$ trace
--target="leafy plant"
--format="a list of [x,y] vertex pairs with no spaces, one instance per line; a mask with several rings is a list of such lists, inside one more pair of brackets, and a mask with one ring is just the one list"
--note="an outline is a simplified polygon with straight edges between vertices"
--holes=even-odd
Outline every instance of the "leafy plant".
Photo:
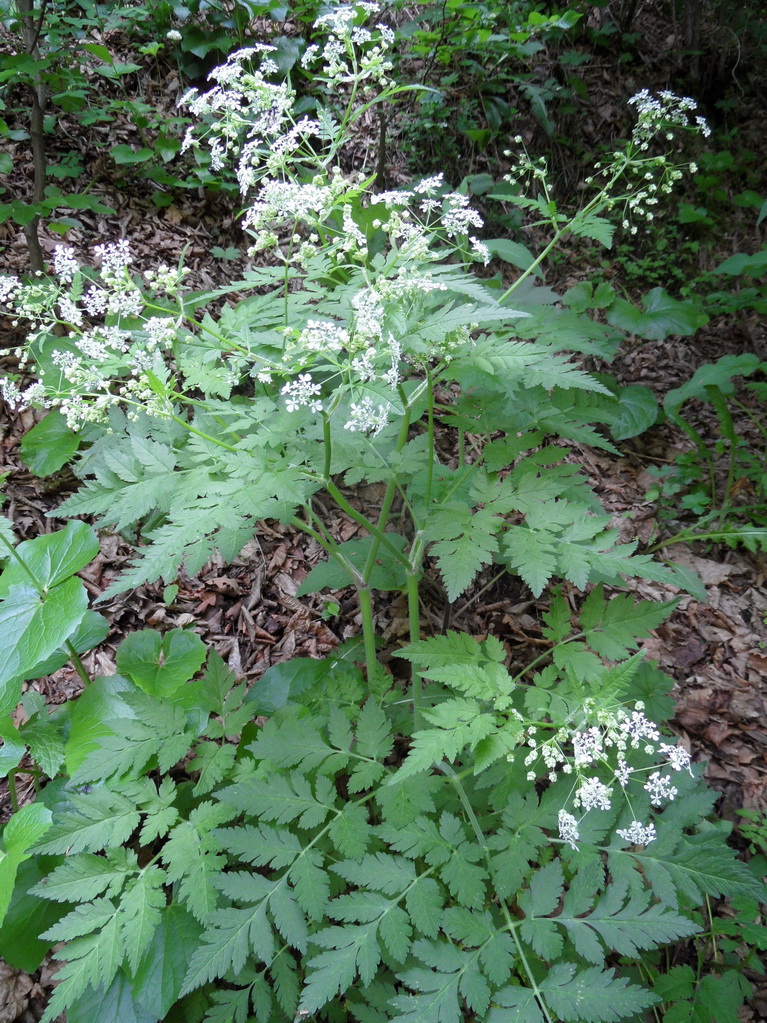
[[[767,540],[765,509],[767,505],[765,449],[767,438],[758,421],[736,397],[735,378],[763,371],[765,367],[754,354],[724,356],[715,363],[701,366],[687,383],[667,393],[663,406],[666,414],[694,443],[693,451],[677,456],[673,469],[651,470],[659,479],[658,488],[647,493],[650,500],[660,500],[662,513],[667,517],[677,518],[679,510],[691,512],[698,521],[692,528],[676,535],[674,541],[693,536],[723,541],[731,545],[741,544],[752,550],[763,548]],[[682,413],[685,403],[694,399],[709,402],[715,411],[722,437],[712,448]],[[763,447],[755,447],[738,433],[729,404],[736,405],[749,416],[761,435]],[[759,393],[765,385],[756,383],[751,386]],[[745,503],[740,494],[744,491],[748,495]]]
[[[635,200],[652,167],[667,185],[668,164],[646,154],[657,135],[687,129],[689,105],[641,96],[639,127],[595,194],[575,215],[561,212],[542,185],[508,200],[551,226],[554,241],[536,255],[490,239],[500,258],[527,263],[510,286],[471,273],[471,260],[490,261],[476,210],[435,176],[394,192],[371,193],[372,177],[342,171],[341,154],[360,116],[405,90],[389,78],[390,30],[365,26],[368,4],[323,13],[302,62],[321,85],[313,118],[301,116],[290,80],[279,82],[270,53],[238,52],[214,73],[211,91],[189,97],[213,162],[234,156],[254,250],[264,263],[218,293],[190,294],[183,288],[183,267],[135,271],[128,241],[98,246],[96,271],[61,246],[54,255],[57,280],[0,278],[0,293],[14,311],[34,320],[21,367],[37,379],[2,382],[5,401],[43,406],[50,414],[25,440],[25,456],[36,472],[50,471],[74,455],[82,486],[56,514],[93,516],[97,525],[130,532],[142,542],[132,565],[106,593],[199,570],[216,550],[233,558],[268,516],[312,537],[329,556],[303,580],[302,595],[353,584],[358,596],[362,636],[324,660],[297,660],[271,668],[249,692],[192,631],[134,632],[117,649],[115,675],[87,681],[82,697],[53,712],[30,696],[30,722],[13,733],[9,775],[28,767],[40,791],[5,833],[7,874],[16,884],[0,934],[0,951],[12,962],[32,963],[55,945],[62,967],[44,1021],[66,1010],[68,1023],[317,1019],[449,1023],[469,1014],[495,1022],[615,1021],[638,1016],[668,996],[653,993],[665,946],[699,933],[698,907],[709,896],[761,898],[764,886],[735,858],[690,756],[660,731],[673,711],[667,677],[643,661],[637,645],[673,608],[604,591],[631,574],[683,586],[688,578],[623,544],[584,478],[566,458],[568,440],[610,448],[593,424],[626,432],[628,398],[579,368],[575,355],[613,355],[620,336],[534,281],[552,245],[571,234],[611,242],[610,207]],[[70,523],[66,531],[15,546],[8,524],[2,531],[10,557],[0,581],[7,651],[3,710],[15,709],[22,683],[89,645],[79,634],[89,613],[77,572],[96,551],[90,527]],[[501,641],[451,632],[423,638],[420,611],[431,586],[445,613],[491,566],[519,577],[536,596],[562,578],[543,615],[541,654],[512,675]],[[376,591],[403,593],[408,608],[407,688],[379,663],[373,599]],[[321,507],[318,492],[365,534],[339,544]],[[380,503],[371,509],[356,488],[382,482]]]
[[411,17],[398,27],[397,34],[409,61],[418,61],[420,82],[430,88],[416,96],[402,129],[401,144],[419,166],[458,168],[465,174],[467,145],[472,155],[483,153],[508,136],[520,106],[528,109],[550,137],[554,131],[553,110],[566,104],[571,95],[553,75],[542,78],[537,62],[549,46],[563,38],[582,17],[573,7],[561,13],[543,14],[532,4],[452,1],[441,5],[424,4],[408,13]]

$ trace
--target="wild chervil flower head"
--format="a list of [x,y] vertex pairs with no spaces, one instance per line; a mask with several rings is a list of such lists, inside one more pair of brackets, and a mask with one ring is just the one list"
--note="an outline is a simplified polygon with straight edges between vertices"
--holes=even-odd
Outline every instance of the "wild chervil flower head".
[[626,841],[636,845],[648,845],[657,838],[655,826],[652,822],[645,826],[641,822],[634,820],[628,829],[615,829],[617,834]]

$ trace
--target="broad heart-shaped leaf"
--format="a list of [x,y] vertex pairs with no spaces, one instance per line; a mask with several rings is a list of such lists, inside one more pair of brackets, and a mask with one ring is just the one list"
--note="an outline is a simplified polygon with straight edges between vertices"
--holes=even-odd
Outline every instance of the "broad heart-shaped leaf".
[[51,811],[41,803],[35,802],[26,805],[14,814],[6,825],[2,835],[4,855],[0,855],[0,925],[4,918],[9,906],[19,865],[32,854],[28,851],[50,829],[52,818]]
[[34,856],[22,862],[17,871],[15,887],[12,893],[9,907],[0,929],[0,958],[10,965],[27,973],[35,973],[52,943],[41,940],[37,937],[60,919],[67,912],[68,906],[41,899],[29,894],[29,890],[38,883],[55,867],[60,858]]
[[535,259],[534,255],[523,245],[508,239],[491,239],[484,242],[491,254],[523,270],[527,270],[531,266]]
[[48,590],[43,597],[28,580],[17,583],[6,591],[4,600],[0,601],[0,627],[4,656],[0,669],[0,691],[11,682],[32,677],[36,666],[49,657],[65,643],[78,627],[87,611],[88,597],[82,582],[72,575]]
[[103,616],[92,610],[88,610],[79,625],[68,639],[67,646],[61,648],[49,657],[35,666],[30,676],[36,678],[51,674],[68,662],[70,658],[69,646],[73,648],[76,653],[81,653],[92,649],[105,639],[109,630],[109,624]]
[[119,694],[134,692],[136,688],[132,681],[118,674],[106,677],[97,677],[77,700],[68,702],[66,709],[70,722],[69,736],[65,746],[65,762],[67,774],[72,775],[82,763],[87,755],[98,747],[100,737],[114,733],[104,722],[108,720],[135,716],[134,712]]
[[0,578],[0,599],[5,598],[11,587],[20,583],[31,585],[30,572],[41,589],[48,590],[70,577],[88,564],[97,555],[99,548],[98,540],[93,530],[84,523],[70,520],[65,529],[21,543],[15,551],[26,567],[26,571],[15,557],[10,559]]
[[102,986],[96,989],[89,987],[68,1008],[66,1014],[67,1023],[105,1023],[109,1020],[121,1023],[157,1023],[162,1018],[158,1013],[155,1006],[147,1007],[136,1000],[131,979],[120,969],[106,989]]
[[662,340],[671,335],[690,336],[709,321],[698,302],[691,300],[680,301],[674,299],[662,288],[658,287],[651,290],[643,299],[644,310],[638,309],[630,303],[622,299],[616,299],[606,314],[607,321],[613,326],[649,340]]
[[54,473],[73,458],[80,445],[81,435],[71,430],[61,412],[57,410],[52,410],[24,436],[20,446],[21,459],[35,476],[44,477]]
[[[741,253],[731,256],[719,265],[713,272],[717,274],[760,276],[767,272],[767,247],[752,255]],[[762,208],[760,216],[762,219],[767,211],[767,201]]]
[[[324,589],[343,589],[353,584],[353,580],[340,562],[332,556],[326,561],[318,563],[309,573],[300,586],[297,595],[302,596],[318,592]],[[394,559],[384,546],[380,546],[377,558],[372,570],[369,582],[370,588],[382,591],[403,590],[406,585],[406,574],[405,567]],[[353,565],[358,572],[362,573],[375,539],[371,536],[358,540],[353,540],[339,545],[338,552]],[[404,549],[406,538],[397,534],[387,534],[387,539],[400,550]]]
[[621,388],[617,396],[617,407],[615,411],[615,418],[609,426],[610,433],[614,439],[618,441],[627,439],[637,436],[645,431],[656,422],[658,414],[658,403],[651,389],[643,385],[632,384]]
[[177,903],[172,903],[163,912],[153,938],[139,965],[133,982],[134,998],[141,1006],[155,1011],[162,1020],[177,1000],[193,953],[197,946],[202,929],[193,916]]
[[761,361],[755,354],[745,353],[740,355],[727,355],[722,357],[715,363],[702,365],[685,384],[668,392],[664,399],[664,410],[669,417],[676,418],[680,408],[687,400],[694,398],[706,400],[708,396],[707,388],[714,387],[726,396],[734,392],[733,377],[749,375],[759,367]]
[[148,695],[166,698],[171,696],[194,676],[206,659],[207,653],[205,645],[197,634],[180,629],[174,629],[162,636],[154,630],[144,630],[130,634],[119,647],[116,657],[118,670],[127,675]]

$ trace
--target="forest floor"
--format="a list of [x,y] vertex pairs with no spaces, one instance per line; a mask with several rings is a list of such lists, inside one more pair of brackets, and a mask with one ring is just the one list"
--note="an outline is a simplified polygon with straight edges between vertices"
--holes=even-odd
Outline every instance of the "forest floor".
[[[733,841],[748,856],[747,844],[738,833],[739,809],[767,810],[767,555],[685,541],[661,548],[661,556],[695,570],[706,585],[706,603],[654,582],[636,581],[626,584],[644,599],[680,601],[670,618],[642,646],[675,681],[675,732],[696,761],[706,761],[706,778],[721,795],[718,812],[735,826]],[[296,656],[322,657],[359,630],[353,589],[330,595],[341,611],[332,617],[326,598],[296,596],[300,583],[322,554],[318,547],[288,527],[268,521],[231,565],[215,559],[195,578],[182,577],[173,603],[165,605],[161,585],[147,585],[124,594],[99,608],[110,620],[110,638],[84,661],[93,676],[113,673],[115,648],[125,635],[138,628],[190,626],[221,654],[236,674],[255,684],[267,667]],[[227,260],[211,255],[214,247],[229,252],[245,248],[233,214],[234,202],[222,194],[180,193],[163,209],[151,203],[151,183],[126,177],[116,180],[99,149],[105,140],[93,137],[83,141],[85,165],[95,167],[94,190],[119,212],[114,218],[82,213],[83,231],[72,230],[66,240],[85,258],[93,244],[127,236],[142,269],[164,261],[174,265],[184,251],[194,288],[207,289],[237,278],[244,264],[240,257]],[[637,536],[646,549],[672,537],[680,523],[659,521],[658,508],[644,497],[653,482],[649,467],[670,464],[690,443],[668,422],[622,444],[618,455],[571,446],[570,460],[577,461],[627,539]],[[725,355],[752,351],[767,360],[767,324],[745,314],[712,321],[694,336],[654,342],[630,340],[609,370],[623,383],[648,384],[659,398],[686,381],[697,367]],[[489,571],[451,611],[451,625],[477,636],[493,634],[503,641],[515,661],[529,660],[541,652],[544,599],[536,600],[520,580],[507,575],[492,583]],[[19,442],[40,415],[0,408],[0,473],[7,473],[5,510],[24,539],[61,527],[54,511],[76,482],[66,470],[47,479],[34,478],[19,461]],[[55,969],[48,961],[32,979],[0,964],[0,1023],[38,1021]],[[615,111],[634,90],[616,61],[591,82],[589,136],[609,138],[615,129]],[[131,548],[120,536],[104,535],[99,556],[81,575],[94,600],[129,559]],[[737,218],[706,252],[711,266],[737,251],[754,251],[761,242],[750,218]],[[409,629],[404,603],[386,598],[376,608],[378,627],[390,656]],[[594,274],[583,250],[563,253],[545,282],[559,291]],[[7,222],[0,226],[3,273],[25,273],[27,260],[23,236]],[[66,669],[32,684],[54,704],[76,696],[82,685],[74,671]],[[20,329],[0,320],[0,373],[16,368],[9,350],[23,340]],[[672,75],[660,56],[640,67],[642,85],[666,87]],[[756,991],[740,1018],[752,1021],[767,1019],[767,987],[751,976]],[[21,195],[31,191],[31,161],[21,142],[17,147],[14,186]],[[395,126],[387,168],[393,186],[409,178],[405,158],[398,152]],[[181,89],[175,69],[168,67],[154,95],[165,98],[170,113]],[[329,511],[326,525],[339,541],[354,538],[360,527],[342,515]],[[695,423],[713,449],[718,438],[716,417],[700,405]],[[767,139],[744,127],[740,144],[767,163]],[[436,603],[423,606],[422,623],[425,633],[439,631],[446,609]],[[131,124],[116,122],[109,126],[109,143],[136,140]],[[368,150],[375,156],[376,125],[371,118],[360,140],[360,161]],[[373,485],[356,496],[372,507],[381,495]],[[42,229],[40,241],[48,254],[61,238]],[[616,262],[607,271],[616,281],[622,271]],[[535,126],[520,131],[534,140]]]

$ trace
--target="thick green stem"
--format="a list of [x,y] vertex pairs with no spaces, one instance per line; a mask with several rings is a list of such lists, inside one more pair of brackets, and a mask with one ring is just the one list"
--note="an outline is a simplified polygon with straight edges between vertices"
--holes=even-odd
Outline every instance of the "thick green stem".
[[369,684],[373,682],[378,666],[375,637],[375,627],[374,623],[371,591],[367,585],[358,585],[359,604],[361,615],[367,676]]
[[19,812],[19,805],[18,798],[15,775],[15,771],[11,771],[7,776],[7,781],[11,806],[14,813]]
[[522,282],[534,273],[540,265],[544,262],[548,255],[569,229],[569,225],[566,227],[558,229],[549,243],[532,263],[514,282],[504,293],[499,300],[500,305],[520,286]]
[[428,450],[427,477],[424,503],[427,510],[431,500],[431,495],[433,479],[434,457],[434,394],[433,381],[427,367],[426,373],[428,385],[427,398],[428,396],[427,414],[428,436]]
[[[478,844],[483,851],[488,870],[492,877],[492,868],[489,848],[485,839],[483,832],[460,777],[449,764],[444,762],[439,765],[439,769],[450,779],[461,801],[466,817],[474,832]],[[542,1013],[548,1023],[554,1023],[549,1013],[541,991],[536,981],[524,949],[519,939],[517,932],[519,925],[519,921],[513,919],[504,899],[498,899],[498,904],[504,917],[507,929],[514,940],[519,958]]]
[[330,421],[329,416],[323,412],[323,442],[324,448],[323,452],[324,456],[323,475],[326,481],[330,480],[331,469],[332,447]]
[[190,423],[175,415],[171,415],[169,418],[185,428],[190,432],[203,439],[234,453],[238,452],[236,448],[221,441],[192,426]]
[[[389,480],[379,514],[376,526],[377,536],[374,530],[374,539],[363,572],[366,580],[370,580],[370,574],[377,559],[380,546],[383,541],[378,538],[384,536],[393,501],[397,490],[397,478],[393,476]],[[410,410],[406,406],[395,449],[397,453],[401,451],[408,439],[410,422]]]
[[[409,628],[409,636],[411,644],[420,641],[420,625],[418,576],[415,571],[409,571],[407,575],[407,593]],[[411,670],[411,695],[413,707],[414,730],[418,730],[421,726],[422,694],[422,684],[421,677],[413,664]]]
[[68,639],[65,644],[70,660],[78,675],[85,686],[90,685],[91,680],[86,670],[80,657]]
[[327,486],[328,492],[342,511],[372,534],[387,550],[397,561],[407,567],[410,563],[407,557],[394,545],[380,528],[369,520],[349,503],[338,488],[332,481],[328,481]]

